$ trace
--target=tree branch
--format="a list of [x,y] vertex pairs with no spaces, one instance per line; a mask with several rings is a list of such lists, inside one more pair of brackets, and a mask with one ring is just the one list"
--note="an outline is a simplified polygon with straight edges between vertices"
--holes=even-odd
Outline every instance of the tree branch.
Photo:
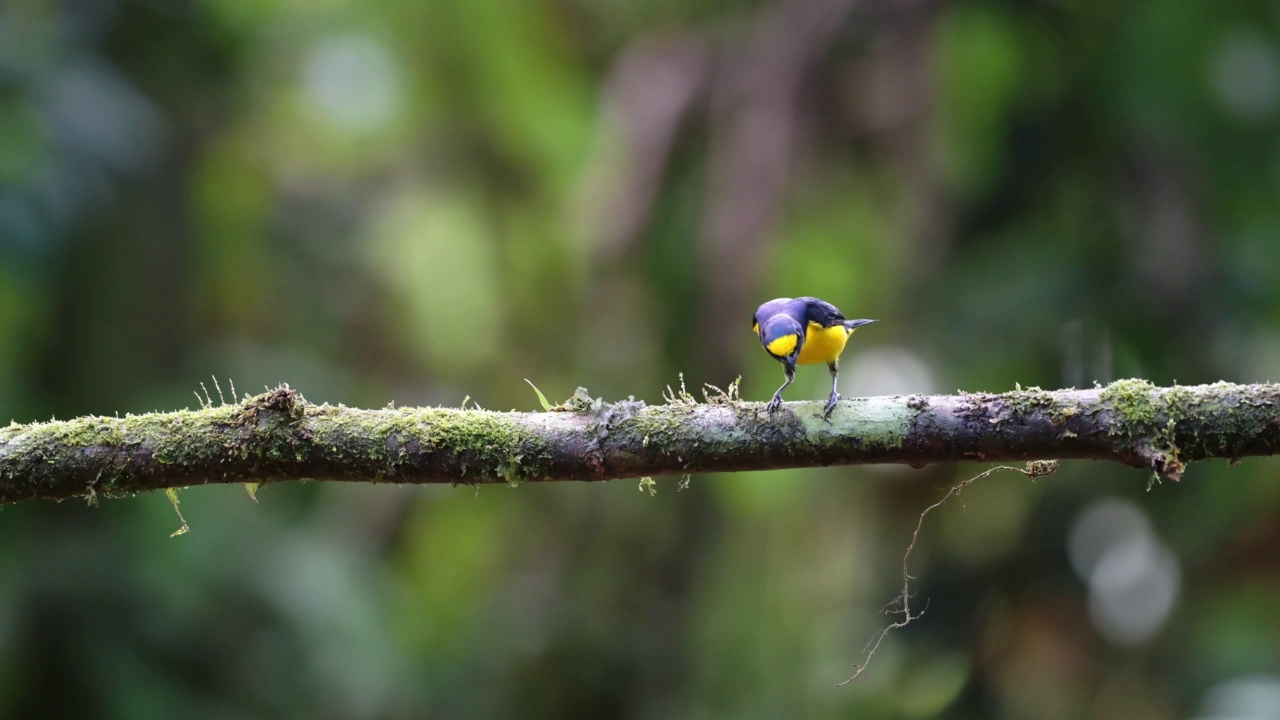
[[1096,389],[858,398],[841,402],[829,420],[821,416],[822,402],[789,403],[770,417],[761,404],[714,392],[704,404],[683,393],[658,407],[631,400],[609,404],[580,392],[550,412],[527,413],[437,408],[358,409],[311,404],[287,386],[236,403],[172,412],[11,425],[0,430],[0,502],[118,494],[213,483],[322,479],[404,483],[469,483],[580,480],[871,463],[903,463],[918,467],[942,462],[1047,459],[1114,460],[1177,478],[1192,460],[1276,454],[1280,449],[1280,385],[1215,385],[1158,388],[1142,380],[1124,380]]

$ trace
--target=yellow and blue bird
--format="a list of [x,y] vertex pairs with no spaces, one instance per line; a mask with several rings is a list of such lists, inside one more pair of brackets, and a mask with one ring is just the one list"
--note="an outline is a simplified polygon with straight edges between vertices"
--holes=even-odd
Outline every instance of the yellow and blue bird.
[[753,329],[767,353],[784,365],[785,382],[774,394],[766,409],[771,413],[780,408],[782,403],[782,393],[794,380],[796,365],[826,363],[832,376],[832,390],[824,410],[826,416],[830,415],[840,398],[837,388],[839,367],[838,360],[855,328],[877,321],[869,319],[847,320],[835,306],[817,297],[777,298],[761,305],[753,317]]

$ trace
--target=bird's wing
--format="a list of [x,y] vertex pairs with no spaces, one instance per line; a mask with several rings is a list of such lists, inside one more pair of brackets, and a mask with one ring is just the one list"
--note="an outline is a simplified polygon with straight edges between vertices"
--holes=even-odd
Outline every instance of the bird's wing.
[[806,317],[808,321],[816,323],[823,327],[832,327],[843,323],[845,319],[843,315],[834,305],[817,298],[807,297],[798,299],[806,302]]

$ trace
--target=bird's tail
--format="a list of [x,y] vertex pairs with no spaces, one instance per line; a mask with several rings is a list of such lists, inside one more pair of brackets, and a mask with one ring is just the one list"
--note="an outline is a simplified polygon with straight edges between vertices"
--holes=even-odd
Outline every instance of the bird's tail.
[[854,320],[846,320],[843,322],[843,326],[851,331],[859,327],[876,322],[879,320],[871,319],[856,319]]

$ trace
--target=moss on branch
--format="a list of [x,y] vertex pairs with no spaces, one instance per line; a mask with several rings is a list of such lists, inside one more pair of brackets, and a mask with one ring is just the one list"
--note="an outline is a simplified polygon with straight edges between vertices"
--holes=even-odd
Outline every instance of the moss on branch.
[[406,483],[472,483],[579,480],[869,463],[905,463],[917,466],[940,462],[1086,458],[1114,460],[1177,478],[1191,461],[1273,454],[1280,448],[1280,385],[1230,385],[1160,388],[1141,380],[1122,380],[1100,389],[1052,391],[1031,388],[1002,393],[858,398],[842,401],[830,418],[822,417],[821,402],[788,403],[775,415],[764,413],[764,404],[740,401],[735,392],[711,394],[702,403],[683,392],[654,407],[632,399],[610,404],[583,391],[547,412],[525,413],[439,408],[360,409],[308,403],[299,393],[285,386],[237,402],[192,410],[111,417],[89,417],[0,428],[0,501],[122,494],[208,483],[322,479]]

